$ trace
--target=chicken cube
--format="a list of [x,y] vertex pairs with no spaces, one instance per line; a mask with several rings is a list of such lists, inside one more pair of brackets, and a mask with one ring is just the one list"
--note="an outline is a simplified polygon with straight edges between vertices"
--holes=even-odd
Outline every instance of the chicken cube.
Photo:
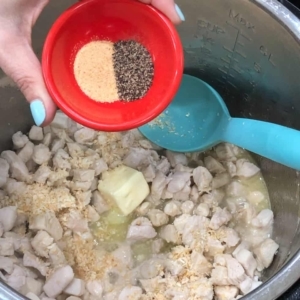
[[64,169],[69,170],[71,169],[71,165],[69,161],[70,157],[66,151],[62,149],[58,149],[55,154],[53,158],[53,166],[60,169]]
[[279,247],[279,245],[273,240],[269,238],[266,239],[266,240],[262,242],[259,246],[254,249],[254,253],[256,257],[258,264],[258,271],[262,271],[264,268],[268,268],[271,264],[273,260],[274,256],[277,251]]
[[169,217],[162,211],[158,209],[150,209],[147,215],[148,215],[149,218],[154,227],[159,227],[168,223],[169,219]]
[[155,177],[156,173],[155,167],[151,164],[146,167],[142,168],[141,171],[142,172],[145,179],[148,183],[153,181]]
[[159,171],[166,175],[169,173],[171,165],[170,164],[167,158],[163,157],[162,157],[160,161],[158,162],[156,167],[158,171]]
[[61,138],[56,138],[58,139],[54,139],[52,143],[51,148],[52,153],[56,153],[59,150],[63,150],[64,147],[66,142],[65,140]]
[[126,286],[121,292],[119,295],[118,300],[139,300],[142,294],[143,293],[141,288],[137,286]]
[[244,280],[245,280],[246,275],[244,270],[241,264],[234,258],[230,255],[225,255],[226,262],[228,273],[228,278],[231,284],[231,285],[235,285],[237,286]]
[[221,161],[234,161],[236,160],[234,151],[233,150],[231,145],[227,143],[223,143],[216,146],[215,151],[217,155],[217,156],[220,160]]
[[18,291],[23,287],[26,282],[26,274],[24,270],[20,267],[18,265],[14,265],[14,267],[13,271],[10,275],[6,277],[6,282],[9,286]]
[[251,224],[254,226],[259,228],[266,227],[272,224],[273,222],[274,215],[272,211],[269,209],[264,209],[252,220]]
[[152,224],[147,218],[143,217],[139,217],[133,221],[129,227],[127,234],[127,239],[130,241],[136,241],[150,239],[154,238],[157,234],[155,230],[152,226]]
[[45,184],[50,175],[52,171],[51,170],[48,166],[43,165],[41,166],[40,166],[34,174],[33,179],[34,181],[38,183]]
[[33,143],[29,141],[21,150],[18,154],[18,157],[25,163],[27,163],[32,157],[34,148],[34,144]]
[[29,140],[27,136],[22,133],[22,132],[19,131],[14,134],[13,133],[12,140],[13,144],[15,149],[19,149],[24,147]]
[[25,283],[22,287],[20,291],[23,295],[25,295],[29,293],[32,293],[36,295],[40,295],[42,292],[43,284],[44,284],[42,280],[40,279],[35,279],[30,277],[26,277]]
[[211,190],[211,185],[213,178],[209,171],[205,168],[201,166],[199,166],[193,170],[193,179],[197,187],[199,192],[206,192],[210,190]]
[[235,255],[234,256],[237,260],[244,268],[248,276],[249,276],[252,278],[257,267],[257,263],[253,255],[249,250],[245,249],[242,249]]
[[31,244],[33,248],[35,251],[39,256],[48,258],[49,256],[49,246],[53,243],[54,239],[45,231],[38,231],[38,232],[35,236],[31,241]]
[[167,150],[166,153],[166,155],[172,167],[174,167],[178,164],[182,164],[182,165],[186,166],[188,163],[186,155],[181,153],[177,153]]
[[0,238],[0,255],[3,256],[10,256],[14,255],[14,244],[12,239],[10,238]]
[[92,198],[91,202],[92,204],[95,208],[98,213],[101,214],[109,210],[109,206],[105,200],[104,200],[99,191],[94,191],[92,194]]
[[49,233],[56,241],[61,239],[62,238],[63,230],[59,222],[54,213],[54,212],[49,211],[38,215],[32,216],[29,221],[29,229],[34,230],[43,230]]
[[33,155],[32,157],[33,161],[39,165],[41,165],[48,162],[49,161],[51,157],[51,153],[49,149],[49,148],[42,144],[41,144],[34,146]]
[[194,272],[199,276],[206,276],[210,275],[212,268],[212,266],[210,262],[200,253],[196,251],[193,251],[191,255],[191,267]]
[[107,164],[103,158],[101,158],[96,160],[95,160],[93,164],[93,170],[95,170],[95,176],[97,176],[103,173],[103,172],[108,170],[108,168]]
[[62,293],[65,288],[71,283],[74,278],[74,273],[71,267],[67,265],[56,270],[47,280],[43,288],[44,291],[48,297],[56,298],[58,295]]
[[35,141],[42,141],[44,136],[43,134],[43,130],[42,127],[40,127],[33,125],[35,126],[32,126],[29,132],[29,139]]
[[103,287],[100,281],[89,281],[88,283],[87,281],[86,287],[89,293],[93,296],[97,297],[101,299],[103,292]]
[[65,288],[63,292],[68,295],[78,296],[82,296],[85,292],[85,284],[83,280],[76,278],[74,278],[69,285]]
[[89,128],[82,128],[80,129],[74,133],[74,138],[77,143],[81,144],[85,144],[89,142],[91,142],[95,139],[96,133],[95,131]]
[[58,246],[56,243],[54,243],[49,246],[49,260],[52,266],[56,267],[59,266],[63,265],[66,263],[66,259],[63,252]]
[[95,176],[95,170],[87,169],[89,170],[81,169],[77,169],[73,170],[73,180],[76,181],[81,181],[85,182],[89,181],[93,181],[93,180]]
[[174,217],[181,214],[180,205],[181,204],[177,201],[171,201],[167,203],[164,208],[164,213],[169,216]]
[[179,236],[175,226],[170,224],[167,225],[162,227],[159,232],[159,236],[163,239],[168,243],[172,243],[177,244],[179,241]]
[[184,201],[181,205],[181,209],[182,213],[187,214],[191,214],[194,208],[194,204],[193,201],[191,201],[187,200],[189,201]]
[[210,172],[213,174],[216,174],[225,172],[225,169],[221,163],[214,158],[210,156],[208,156],[204,158],[204,164],[205,166],[208,170]]
[[175,173],[169,176],[169,180],[170,180],[168,184],[167,189],[170,193],[176,193],[182,190],[189,181],[190,183],[190,178],[191,174],[187,172],[175,172]]
[[45,146],[49,147],[51,143],[52,139],[52,135],[51,132],[49,132],[45,134],[44,137],[43,141],[42,142]]
[[215,176],[212,181],[212,187],[213,189],[217,189],[223,187],[228,184],[231,180],[231,176],[227,173],[220,173]]
[[53,127],[63,129],[68,129],[71,125],[71,120],[68,118],[69,117],[60,111],[57,111],[53,120],[51,123],[51,127]]
[[211,282],[215,285],[224,286],[231,285],[231,284],[228,277],[228,271],[226,267],[222,266],[216,266],[212,269],[211,276]]
[[240,238],[238,234],[234,229],[227,227],[221,227],[218,231],[220,234],[222,238],[220,238],[221,241],[226,243],[227,247],[234,247],[239,243],[240,239]]
[[10,231],[14,226],[16,222],[17,218],[17,207],[15,206],[9,206],[1,209],[0,210],[0,221],[3,226],[4,232]]
[[208,204],[206,203],[200,203],[194,211],[194,214],[205,217],[208,217],[210,213],[210,209]]
[[212,229],[216,230],[220,228],[223,225],[225,225],[231,220],[232,216],[228,211],[226,208],[222,209],[219,208],[213,215],[211,219],[209,227]]
[[233,286],[215,286],[214,289],[216,300],[231,300],[235,298],[239,293],[239,291],[237,287]]
[[122,245],[114,251],[112,253],[113,257],[122,265],[131,269],[134,263],[132,251],[130,246],[126,244],[125,244],[123,245]]
[[10,257],[8,257],[0,256],[0,270],[4,270],[6,273],[11,274],[13,271],[14,267],[14,263],[15,263],[13,259]]
[[41,274],[41,275],[46,276],[47,272],[48,272],[48,268],[47,264],[43,262],[43,261],[33,254],[29,252],[25,252],[23,258],[23,265],[26,267],[32,267],[38,270]]
[[236,163],[237,172],[237,176],[246,177],[246,178],[251,177],[257,174],[260,170],[257,166],[250,162],[245,159],[238,159]]
[[159,201],[162,197],[162,195],[169,181],[165,175],[162,172],[158,171],[152,183],[151,190],[151,196],[150,198],[151,202],[156,203],[160,202]]

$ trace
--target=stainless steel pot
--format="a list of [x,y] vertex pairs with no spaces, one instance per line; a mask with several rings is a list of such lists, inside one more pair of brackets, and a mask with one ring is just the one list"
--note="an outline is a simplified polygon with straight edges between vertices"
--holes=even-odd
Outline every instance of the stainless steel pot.
[[[280,3],[274,0],[178,0],[177,2],[186,16],[186,22],[178,27],[184,45],[185,53],[185,72],[201,78],[210,83],[224,98],[232,115],[270,121],[300,130],[300,21]],[[264,274],[265,283],[243,299],[275,299],[291,286],[300,276],[300,239],[299,216],[300,203],[299,192],[300,180],[299,173],[257,156],[268,186],[275,215],[274,238],[280,246],[280,250],[272,266]],[[10,136],[18,130],[26,131],[32,123],[28,107],[22,96],[17,90],[0,79],[0,115],[1,141],[0,150],[10,148]],[[35,27],[33,41],[34,48],[40,54],[45,35],[51,24],[62,10],[75,1],[52,0]],[[4,300],[9,299],[24,299],[0,282],[0,298]]]

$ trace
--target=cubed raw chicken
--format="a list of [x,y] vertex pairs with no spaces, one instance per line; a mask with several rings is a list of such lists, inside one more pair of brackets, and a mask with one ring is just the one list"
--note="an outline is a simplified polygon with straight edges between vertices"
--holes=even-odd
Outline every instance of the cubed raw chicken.
[[82,296],[85,292],[85,284],[83,280],[76,278],[74,278],[70,283],[63,291],[65,294],[69,295],[78,296]]
[[187,200],[189,201],[184,201],[181,205],[181,210],[183,214],[191,214],[194,208],[194,204],[193,201],[191,201]]
[[237,170],[236,172],[237,176],[246,177],[246,178],[251,177],[257,174],[260,170],[257,166],[245,159],[239,159],[238,161],[237,159],[236,166]]
[[226,192],[228,196],[237,197],[245,197],[247,194],[245,186],[241,183],[237,181],[232,181],[226,188]]
[[152,258],[145,261],[138,267],[139,271],[139,274],[140,278],[145,279],[151,279],[159,275],[160,272],[163,271],[165,263],[165,260],[157,258]]
[[228,173],[224,172],[225,173],[216,174],[212,181],[212,187],[213,189],[217,189],[223,187],[229,183],[231,179],[231,177]]
[[157,234],[155,230],[152,226],[152,224],[147,218],[143,217],[139,217],[133,221],[129,227],[127,234],[127,240],[130,241],[136,241],[154,238]]
[[238,234],[234,229],[227,227],[221,227],[218,231],[222,238],[220,238],[221,241],[226,243],[227,247],[236,247],[240,240],[240,238]]
[[64,147],[66,142],[65,139],[59,138],[55,139],[54,139],[52,143],[51,148],[52,153],[56,153],[58,150],[62,150]]
[[54,167],[61,169],[71,170],[71,165],[69,161],[70,157],[68,153],[64,150],[62,149],[58,149],[55,154],[53,158],[53,163]]
[[211,282],[215,285],[226,286],[231,284],[228,277],[228,272],[227,267],[221,266],[216,266],[212,269],[211,276]]
[[109,210],[109,205],[107,203],[101,195],[99,191],[94,191],[92,194],[91,204],[95,207],[96,210],[100,215],[105,212]]
[[182,164],[182,165],[186,166],[188,162],[187,159],[187,158],[184,154],[180,153],[178,153],[167,150],[166,153],[166,155],[172,167],[174,167],[178,164]]
[[66,264],[66,259],[63,252],[62,251],[55,242],[49,246],[49,260],[52,266],[56,267],[61,266]]
[[45,231],[38,231],[34,238],[31,240],[31,244],[36,253],[40,256],[48,258],[49,256],[49,246],[53,243],[54,239]]
[[225,169],[221,163],[214,158],[210,156],[208,156],[204,158],[204,164],[207,169],[213,174],[216,174],[225,172]]
[[51,132],[49,132],[45,134],[44,137],[43,142],[42,142],[45,146],[49,147],[51,143],[52,139],[52,135]]
[[42,165],[43,166],[39,166],[39,167],[36,171],[33,176],[33,180],[38,183],[45,184],[45,183],[50,175],[52,171],[51,170],[48,166]]
[[0,256],[0,270],[4,270],[6,273],[10,274],[12,273],[14,269],[14,265],[15,261],[10,257],[8,257]]
[[193,179],[197,187],[199,192],[206,192],[211,190],[211,185],[213,177],[207,169],[201,166],[199,166],[193,170]]
[[5,159],[1,158],[0,159],[0,187],[2,187],[6,184],[8,176],[9,176],[8,171],[9,173],[9,164]]
[[227,208],[221,209],[220,207],[213,215],[210,221],[210,223],[209,227],[215,230],[219,229],[222,225],[226,225],[232,218],[232,215],[228,212]]
[[65,213],[63,218],[61,220],[64,226],[65,226],[70,229],[75,233],[83,233],[89,231],[88,222],[86,218],[84,218],[80,211],[73,209],[72,209]]
[[33,125],[35,126],[32,126],[29,132],[29,139],[35,141],[42,141],[44,136],[42,127],[40,127]]
[[0,255],[5,256],[9,256],[14,255],[14,244],[12,239],[10,238],[0,238]]
[[234,162],[225,162],[224,165],[225,166],[227,171],[230,175],[231,177],[235,177],[237,174],[236,175],[237,170],[236,166]]
[[273,222],[274,215],[272,211],[269,209],[264,209],[253,219],[251,223],[253,226],[261,228],[262,227],[266,227],[272,224]]
[[44,213],[31,217],[29,221],[29,229],[34,230],[43,230],[47,232],[56,240],[60,240],[62,236],[63,232],[63,230],[58,220],[53,212],[48,211]]
[[163,192],[169,181],[169,180],[163,173],[158,171],[152,183],[150,197],[148,197],[151,202],[156,203],[161,199]]
[[205,255],[210,258],[212,258],[219,254],[222,254],[225,250],[225,245],[223,245],[221,241],[215,238],[209,237],[207,240],[207,242],[205,250]]
[[34,147],[33,153],[32,157],[33,161],[39,165],[41,165],[48,162],[49,161],[51,157],[51,153],[48,147],[42,144],[40,144],[35,146]]
[[234,151],[233,150],[231,145],[227,143],[223,143],[216,146],[215,151],[220,161],[234,161],[236,160]]
[[151,155],[151,151],[140,148],[130,148],[128,155],[123,159],[123,164],[134,169],[136,169],[139,167],[146,166],[153,163],[154,161]]
[[85,128],[85,127],[80,129],[74,133],[74,138],[76,142],[80,144],[84,144],[87,143],[92,142],[95,137],[96,133],[95,131],[89,128]]
[[153,226],[158,227],[159,227],[168,223],[169,219],[169,217],[162,211],[158,209],[150,209],[148,212],[147,216],[148,216]]
[[125,267],[131,268],[134,264],[133,256],[132,251],[130,245],[124,244],[114,251],[113,250],[112,254],[116,260],[118,260],[122,265],[123,266],[127,266]]
[[73,171],[73,180],[77,181],[81,181],[85,182],[88,181],[92,181],[94,179],[95,175],[95,170],[90,170],[92,169],[87,170],[81,169],[76,169],[74,170]]
[[152,250],[154,254],[156,254],[160,253],[163,248],[165,245],[165,241],[163,239],[157,238],[159,239],[155,239],[152,243]]
[[93,296],[97,297],[101,299],[103,292],[103,287],[100,281],[89,281],[88,283],[87,281],[86,287],[89,293]]
[[33,143],[29,141],[20,151],[18,154],[18,157],[25,163],[27,163],[32,157],[34,148],[34,144]]
[[170,193],[176,193],[180,191],[185,187],[186,183],[190,181],[190,173],[186,172],[176,172],[170,176],[169,177],[169,181],[167,189]]
[[240,263],[234,258],[230,255],[225,255],[226,262],[228,273],[228,278],[231,284],[234,285],[238,286],[245,278],[245,275],[246,277],[245,271]]
[[212,266],[210,262],[200,253],[196,251],[193,251],[191,255],[191,269],[199,276],[208,276],[211,272]]
[[26,277],[25,283],[22,287],[20,291],[23,295],[25,295],[29,293],[32,293],[36,295],[40,295],[42,293],[42,289],[44,284],[43,280],[39,279],[35,279],[30,277]]
[[244,268],[248,276],[249,276],[252,278],[257,267],[257,263],[253,255],[249,250],[245,249],[241,249],[241,250],[237,252],[234,256],[237,260]]
[[147,166],[142,168],[141,171],[142,172],[144,177],[147,182],[152,182],[154,179],[156,174],[156,170],[154,166],[154,165],[151,164]]
[[200,203],[194,211],[194,214],[205,217],[208,217],[210,213],[210,208],[208,204],[206,203]]
[[31,267],[36,269],[42,274],[40,275],[46,276],[46,275],[48,271],[48,267],[46,263],[45,263],[39,258],[33,254],[29,252],[25,252],[23,258],[23,265],[27,267]]
[[56,298],[58,295],[62,293],[65,288],[71,283],[74,277],[74,273],[71,267],[67,265],[56,270],[47,280],[43,288],[44,291],[48,297]]
[[142,295],[142,289],[140,287],[136,286],[126,286],[121,292],[118,298],[118,300],[139,300],[141,295]]
[[164,213],[169,216],[174,217],[181,214],[180,203],[177,201],[171,201],[167,203],[164,208]]
[[71,120],[68,118],[69,117],[60,111],[57,111],[53,120],[51,124],[51,128],[52,127],[63,129],[68,129],[71,125]]
[[277,251],[279,247],[279,245],[273,240],[269,238],[263,242],[256,248],[254,249],[254,253],[256,257],[258,264],[258,271],[262,271],[264,268],[268,268],[271,264],[273,260],[274,256]]
[[167,158],[163,157],[162,157],[160,161],[157,163],[156,168],[158,170],[164,174],[167,175],[169,173],[171,165],[170,164],[170,163]]
[[175,226],[171,224],[169,224],[167,225],[162,227],[159,232],[159,236],[163,239],[168,243],[172,243],[177,244],[179,241],[179,236]]
[[4,232],[10,231],[14,226],[16,222],[17,218],[17,207],[15,206],[9,206],[1,209],[0,210],[0,221],[3,226]]
[[237,287],[233,286],[215,286],[214,289],[216,300],[231,300],[235,298],[238,295],[239,291]]
[[12,140],[13,144],[15,149],[19,149],[24,147],[29,140],[27,136],[22,133],[22,132],[19,131],[14,134],[13,133]]
[[136,213],[140,216],[146,216],[149,211],[152,207],[151,203],[150,203],[146,201],[145,201],[136,209]]
[[26,282],[26,274],[22,267],[17,266],[19,265],[14,265],[14,267],[13,271],[10,275],[6,276],[6,282],[9,286],[18,291],[23,287]]

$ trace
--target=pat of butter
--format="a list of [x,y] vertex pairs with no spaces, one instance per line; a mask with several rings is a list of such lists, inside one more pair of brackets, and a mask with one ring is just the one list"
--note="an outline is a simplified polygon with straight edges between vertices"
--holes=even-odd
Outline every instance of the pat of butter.
[[150,192],[149,186],[144,177],[142,173],[136,170],[126,166],[122,165],[112,170],[107,171],[102,174],[102,179],[99,181],[98,190],[107,201],[116,203],[116,204],[125,216],[129,214],[135,210],[142,202],[146,198]]

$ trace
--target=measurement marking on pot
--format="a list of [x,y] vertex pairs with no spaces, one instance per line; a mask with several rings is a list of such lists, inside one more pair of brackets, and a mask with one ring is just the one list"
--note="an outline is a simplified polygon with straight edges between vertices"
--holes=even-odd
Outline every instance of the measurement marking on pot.
[[230,9],[229,12],[229,17],[235,21],[236,22],[242,25],[248,29],[254,31],[255,31],[255,26],[244,18],[243,18],[242,14],[239,13],[234,11],[235,10]]
[[267,57],[268,61],[274,66],[276,66],[276,65],[272,59],[273,55],[273,54],[269,52],[267,48],[265,46],[261,45],[259,49],[260,49],[260,51],[263,55]]

